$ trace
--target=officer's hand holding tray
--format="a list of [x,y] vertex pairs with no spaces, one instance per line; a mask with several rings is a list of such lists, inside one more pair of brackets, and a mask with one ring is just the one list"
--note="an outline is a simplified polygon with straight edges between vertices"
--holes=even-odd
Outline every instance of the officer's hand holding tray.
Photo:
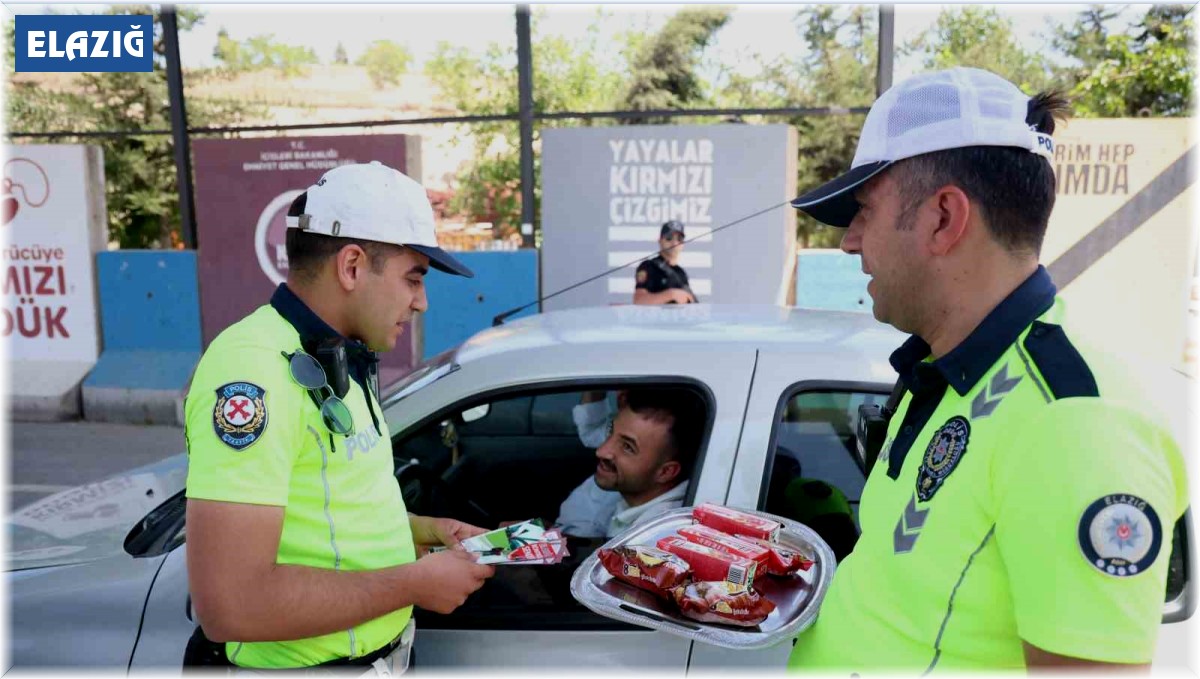
[[762,512],[734,509],[708,503],[674,510],[612,538],[577,569],[570,584],[573,597],[597,614],[723,647],[737,649],[764,648],[796,635],[812,623],[837,565],[832,549],[811,529],[798,522]]

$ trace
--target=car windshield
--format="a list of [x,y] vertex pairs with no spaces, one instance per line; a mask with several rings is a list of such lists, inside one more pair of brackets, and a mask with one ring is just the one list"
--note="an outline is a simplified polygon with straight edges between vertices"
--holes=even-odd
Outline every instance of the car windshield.
[[382,400],[382,405],[387,408],[460,368],[453,360],[458,347],[455,347],[437,355],[417,366],[411,373],[389,386]]

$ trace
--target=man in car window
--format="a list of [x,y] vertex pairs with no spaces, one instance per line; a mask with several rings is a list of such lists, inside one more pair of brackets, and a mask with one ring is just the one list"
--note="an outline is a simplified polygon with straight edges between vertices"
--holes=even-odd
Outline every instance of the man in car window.
[[697,299],[690,287],[686,271],[678,264],[683,251],[684,225],[679,220],[670,220],[662,225],[659,239],[660,253],[652,259],[642,262],[637,268],[635,274],[635,288],[633,303],[641,305],[697,303]]
[[636,524],[681,506],[687,491],[689,477],[700,445],[704,410],[698,398],[686,389],[629,389],[613,422],[611,436],[596,450],[597,464],[595,473],[574,490],[562,505],[557,523],[566,534],[578,537],[611,537]]
[[870,107],[850,171],[793,201],[793,205],[824,223],[846,229],[841,249],[860,256],[876,318],[912,336],[890,356],[904,390],[860,498],[860,536],[851,554],[839,565],[816,622],[794,645],[789,665],[826,673],[965,673],[986,670],[1129,667],[1150,663],[1160,628],[1173,527],[1188,505],[1182,454],[1146,383],[1154,373],[1146,365],[1130,371],[1127,358],[1099,351],[1071,326],[1053,280],[1038,260],[1055,198],[1053,131],[1067,104],[1054,92],[1029,96],[999,76],[979,69],[957,68],[916,75],[890,88]]
[[[412,606],[443,613],[454,610],[494,572],[461,549],[458,541],[484,531],[457,521],[408,515],[394,472],[390,434],[378,400],[376,352],[393,349],[406,321],[427,307],[424,279],[429,267],[468,277],[472,272],[437,245],[432,210],[422,186],[394,169],[375,162],[332,169],[293,201],[287,220],[288,277],[267,303],[217,336],[199,362],[185,403],[188,456],[187,561],[190,593],[200,625],[188,646],[184,664],[230,664],[245,668],[380,667],[403,670],[412,636]],[[415,545],[460,547],[416,559]]]

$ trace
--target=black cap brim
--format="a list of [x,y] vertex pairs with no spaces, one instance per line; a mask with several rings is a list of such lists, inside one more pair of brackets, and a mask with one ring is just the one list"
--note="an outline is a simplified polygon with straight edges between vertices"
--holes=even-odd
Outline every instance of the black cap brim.
[[854,190],[893,164],[893,161],[879,161],[856,167],[828,182],[798,197],[791,202],[791,206],[804,212],[818,221],[834,227],[847,228],[857,213],[858,205],[854,198]]
[[474,273],[465,265],[441,248],[418,245],[405,246],[427,256],[430,260],[430,265],[437,270],[450,274],[470,278],[474,278]]

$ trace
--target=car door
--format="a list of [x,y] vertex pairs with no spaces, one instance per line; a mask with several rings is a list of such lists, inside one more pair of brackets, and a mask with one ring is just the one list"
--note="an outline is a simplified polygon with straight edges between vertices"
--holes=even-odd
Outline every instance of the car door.
[[[527,364],[518,381],[500,374],[485,364],[463,366],[408,397],[405,408],[387,412],[400,460],[406,457],[405,437],[455,414],[474,409],[472,418],[477,417],[482,403],[503,403],[482,419],[457,425],[464,437],[463,456],[476,431],[499,437],[543,430],[561,434],[559,425],[545,420],[545,409],[554,405],[545,390],[602,389],[607,385],[683,383],[705,393],[709,406],[708,432],[691,479],[687,503],[724,500],[742,426],[753,369],[753,352],[685,348],[653,355],[653,360],[615,353],[580,362],[588,368],[574,373],[545,361]],[[417,668],[504,668],[553,667],[577,669],[654,668],[681,675],[686,671],[691,643],[686,639],[594,615],[572,600],[566,588],[570,573],[558,578],[561,590],[536,606],[521,607],[523,591],[545,585],[553,573],[538,566],[502,566],[506,569],[524,568],[526,572],[506,571],[484,587],[503,591],[480,591],[480,600],[502,602],[493,606],[467,605],[447,617],[418,612],[414,662]],[[441,475],[443,482],[459,482],[462,475],[448,471]],[[526,412],[525,402],[534,418],[526,425],[514,412]],[[536,485],[511,490],[515,493],[540,493]],[[495,455],[495,446],[474,448]],[[492,413],[503,420],[487,422]],[[530,479],[537,479],[536,469],[530,469]],[[529,517],[506,516],[494,518],[520,519]]]
[[[744,426],[725,504],[734,507],[759,509],[796,519],[786,501],[788,486],[800,479],[817,479],[843,494],[855,517],[864,477],[853,456],[853,417],[861,403],[883,402],[893,386],[885,365],[858,357],[843,362],[828,356],[814,356],[782,351],[759,351]],[[793,643],[790,637],[767,649],[738,651],[695,642],[688,672],[728,668],[784,668]],[[821,520],[821,533],[828,541],[851,545],[858,534],[852,519],[848,526],[840,515]]]

